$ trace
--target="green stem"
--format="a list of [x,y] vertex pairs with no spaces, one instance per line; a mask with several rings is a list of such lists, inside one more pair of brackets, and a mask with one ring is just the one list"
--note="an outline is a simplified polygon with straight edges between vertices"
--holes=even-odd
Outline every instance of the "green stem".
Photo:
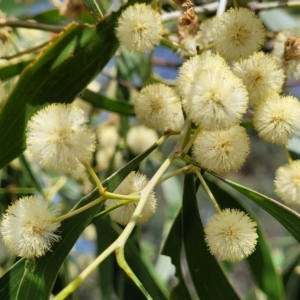
[[191,56],[195,56],[197,54],[187,49],[183,46],[166,38],[162,37],[161,40],[164,43],[168,46],[169,46],[174,49],[180,49],[185,51],[186,52]]
[[56,223],[61,222],[66,219],[74,216],[96,205],[106,200],[104,197],[99,197],[99,198],[80,208],[70,212],[66,214],[55,218],[51,220],[52,223]]
[[175,171],[170,173],[159,180],[156,184],[157,185],[158,185],[172,177],[173,177],[183,172],[191,170],[191,165],[187,165],[189,166],[185,166]]
[[203,177],[199,171],[200,170],[195,168],[194,171],[195,175],[196,174],[205,190],[213,204],[216,210],[220,215],[222,212],[215,198],[210,190]]
[[45,42],[35,47],[31,48],[10,56],[3,56],[0,58],[8,60],[21,56],[22,56],[26,54],[30,54],[34,52],[36,52],[41,49],[43,48],[51,42],[52,41],[48,41],[46,42]]
[[82,0],[85,5],[93,17],[98,21],[101,21],[99,20],[103,19],[103,14],[96,0],[88,1],[86,0]]
[[287,158],[288,163],[291,165],[293,163],[293,159],[292,159],[290,154],[286,146],[286,145],[282,148],[284,148],[285,154]]
[[91,166],[86,162],[82,162],[82,163],[85,167],[95,183],[99,190],[99,193],[104,196],[105,192],[105,190],[100,180],[96,174]]
[[122,247],[124,246],[136,224],[136,222],[140,215],[146,203],[149,196],[156,184],[163,174],[171,164],[176,155],[172,154],[171,154],[161,166],[142,191],[140,200],[129,222],[117,240],[117,248]]
[[200,54],[206,51],[215,47],[215,44],[213,43],[211,43],[205,46],[206,47],[200,48],[200,49],[198,53],[199,54]]
[[38,190],[35,188],[22,188],[9,187],[5,188],[0,188],[0,195],[7,194],[7,193],[14,194],[33,194]]
[[132,195],[126,195],[116,194],[105,191],[104,195],[106,199],[116,199],[123,200],[138,201],[140,199],[140,195],[130,194]]
[[[119,207],[130,203],[131,202],[133,201],[131,200],[121,200],[119,201],[115,204],[109,207],[103,211],[94,216],[94,218],[101,217],[102,215],[106,215],[107,214],[111,211]],[[134,201],[136,201],[135,199]]]
[[18,20],[11,20],[7,19],[3,18],[5,19],[0,19],[0,27],[8,26],[11,27],[18,27],[31,29],[35,29],[45,31],[53,32],[58,33],[65,29],[64,28],[63,26],[53,25],[44,24],[35,22],[31,22]]
[[192,146],[197,136],[201,130],[200,125],[194,133],[192,137],[189,141],[188,143],[182,151],[181,153],[181,157],[185,157]]
[[44,195],[51,201],[59,190],[67,183],[67,177],[65,176],[61,176],[50,189],[44,190]]
[[113,252],[115,251],[116,247],[116,241],[113,243],[96,258],[83,272],[66,286],[60,293],[55,296],[53,300],[61,300],[65,299],[68,295],[75,291],[90,274],[99,266],[101,262]]
[[125,271],[126,275],[130,277],[136,285],[143,293],[147,300],[153,300],[152,298],[143,285],[134,273],[127,263],[124,256],[124,247],[119,247],[121,248],[116,249],[116,258],[119,266]]
[[[181,149],[186,133],[189,128],[188,123],[186,122],[175,146],[173,150],[169,156],[156,173],[148,183],[141,193],[141,198],[129,222],[119,237],[105,250],[75,279],[56,296],[55,295],[54,300],[61,300],[66,298],[70,294],[77,289],[86,278],[88,276],[98,267],[100,263],[114,251],[119,248],[124,246],[134,227],[136,223],[136,220],[140,215],[149,196],[155,185],[172,162],[175,157],[175,154],[178,149]],[[169,135],[166,134],[156,142],[159,145],[167,139]]]

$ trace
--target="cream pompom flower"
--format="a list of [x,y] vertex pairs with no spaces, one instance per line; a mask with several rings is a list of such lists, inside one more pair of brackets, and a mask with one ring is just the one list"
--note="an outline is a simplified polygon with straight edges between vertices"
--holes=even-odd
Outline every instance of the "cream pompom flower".
[[136,4],[129,7],[123,12],[118,20],[118,23],[116,29],[116,35],[120,42],[128,51],[132,51],[138,53],[142,53],[153,50],[155,45],[159,44],[161,38],[163,33],[163,28],[161,20],[160,14],[154,10],[148,5],[142,4]]
[[275,58],[262,52],[258,52],[260,53],[255,53],[248,58],[241,60],[234,65],[233,72],[240,78],[241,78],[247,89],[249,94],[249,101],[251,105],[256,105],[263,101],[265,98],[271,94],[281,92],[285,77],[284,72],[279,63]]
[[138,155],[142,153],[155,143],[158,139],[158,135],[156,131],[147,127],[143,125],[139,125],[130,128],[127,134],[126,141],[129,148],[134,155]]
[[293,205],[300,205],[300,160],[296,160],[289,164],[287,164],[278,168],[275,175],[274,186],[275,184],[275,192],[285,203]]
[[260,49],[265,39],[265,33],[263,25],[259,18],[251,11],[245,8],[234,9],[232,8],[218,17],[215,23],[213,34],[212,34],[214,43],[217,50],[222,56],[229,60],[237,60],[241,58],[245,58],[254,52]]
[[218,173],[236,171],[243,165],[250,151],[249,143],[249,139],[245,129],[243,127],[236,125],[226,130],[210,131],[201,131],[196,138],[193,147],[193,153],[197,162],[205,169]]
[[16,255],[27,258],[31,258],[43,256],[46,252],[50,250],[53,243],[59,241],[60,237],[55,232],[60,225],[60,223],[51,223],[57,213],[54,209],[50,208],[48,201],[41,197],[30,196],[21,198],[13,204],[7,209],[2,221],[0,230],[2,234],[3,240],[10,251]]
[[205,130],[211,130],[224,129],[239,123],[244,113],[246,112],[248,103],[248,94],[246,89],[241,80],[234,75],[233,72],[226,68],[222,69],[218,69],[210,68],[210,69],[199,71],[195,74],[195,79],[190,88],[190,91],[186,99],[182,101],[183,107],[186,113],[188,119]]
[[266,100],[257,107],[253,120],[255,129],[257,130],[260,137],[269,142],[274,143],[280,145],[286,145],[291,138],[296,134],[300,132],[300,105],[299,100],[292,96],[282,96],[275,94],[266,99]]
[[215,214],[208,222],[204,230],[206,235],[205,240],[211,253],[217,256],[220,260],[224,260],[234,262],[242,260],[249,256],[255,249],[258,236],[256,232],[256,222],[252,221],[248,215],[241,211],[233,209],[225,209],[220,213]]
[[167,86],[163,84],[151,84],[142,89],[133,99],[134,109],[137,119],[146,126],[160,131],[164,131],[170,129],[176,131],[180,131],[184,123],[184,119],[180,100],[174,90]]
[[178,92],[182,98],[183,105],[190,92],[192,84],[199,82],[197,75],[198,73],[210,70],[214,70],[215,73],[224,71],[225,70],[230,70],[228,65],[224,58],[216,54],[212,54],[208,52],[204,52],[203,54],[194,56],[188,60],[183,63],[179,70],[179,74],[176,80],[176,86]]
[[40,164],[43,168],[51,169],[56,171],[68,173],[74,171],[79,167],[80,163],[89,161],[95,148],[95,135],[86,125],[87,121],[82,110],[69,104],[52,104],[36,113],[29,121],[27,127],[27,149]]
[[[114,193],[125,195],[128,195],[139,192],[147,185],[148,181],[145,175],[132,171],[121,183],[115,190]],[[112,220],[122,225],[126,225],[130,220],[138,203],[137,201],[133,201],[128,204],[119,207],[111,211],[109,214]],[[137,220],[137,224],[146,223],[155,211],[157,201],[153,190],[149,196],[140,216]],[[104,202],[107,209],[117,203],[120,200],[113,199],[109,199]]]
[[118,149],[118,145],[121,139],[120,135],[118,131],[118,127],[115,123],[107,122],[101,125],[97,130],[96,135],[97,133],[98,144],[97,151],[95,156],[97,164],[96,168],[98,172],[101,171],[108,170],[111,166],[115,170],[119,169],[124,163],[122,153]]

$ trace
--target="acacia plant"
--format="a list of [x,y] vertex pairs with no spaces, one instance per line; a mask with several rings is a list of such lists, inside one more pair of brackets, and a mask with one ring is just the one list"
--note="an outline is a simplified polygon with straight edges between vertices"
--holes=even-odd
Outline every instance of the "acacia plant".
[[[296,288],[299,278],[295,272],[299,260],[300,216],[296,211],[300,203],[300,161],[296,152],[290,151],[290,144],[300,132],[300,102],[285,89],[292,81],[300,78],[300,31],[296,27],[275,32],[268,24],[268,9],[283,4],[270,2],[250,3],[224,0],[197,6],[190,0],[179,0],[175,2],[129,0],[126,4],[110,1],[92,0],[36,1],[44,7],[37,12],[37,2],[3,0],[3,13],[0,19],[1,58],[0,62],[1,94],[0,112],[1,224],[0,231],[7,251],[1,267],[8,269],[0,277],[0,299],[7,299],[65,299],[75,292],[98,270],[96,299],[226,299],[299,299]],[[232,173],[245,174],[243,167],[251,152],[250,139],[259,139],[281,151],[283,162],[272,176],[277,200],[241,184],[242,178]],[[292,254],[276,265],[261,218],[262,210],[271,215],[273,224],[280,223],[296,241],[281,244],[281,254],[288,250]],[[85,231],[95,229],[96,254],[82,270],[69,276],[68,264]],[[172,53],[182,58],[175,77],[171,81],[155,70],[154,63],[173,64],[168,58]],[[246,275],[249,288],[241,289],[238,281],[230,278],[241,261],[246,261],[251,275]],[[154,262],[163,256],[171,258],[161,268]],[[155,58],[163,49],[169,49],[161,62]],[[150,259],[150,253],[157,255],[156,259]],[[157,250],[151,252],[149,244]]]

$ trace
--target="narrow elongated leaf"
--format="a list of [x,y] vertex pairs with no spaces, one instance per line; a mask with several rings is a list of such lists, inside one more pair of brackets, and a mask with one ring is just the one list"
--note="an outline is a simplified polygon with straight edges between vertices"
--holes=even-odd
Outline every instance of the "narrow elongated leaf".
[[300,230],[299,232],[300,224],[300,215],[296,212],[282,204],[271,198],[246,187],[238,184],[229,180],[223,178],[214,174],[217,177],[224,181],[237,190],[246,196],[270,214],[286,228],[299,243],[300,241]]
[[[0,158],[0,168],[22,153],[25,148],[25,140],[24,135],[28,119],[39,109],[50,103],[57,102],[70,103],[76,96],[104,67],[115,52],[119,45],[114,33],[115,23],[122,10],[105,17],[96,27],[88,25],[71,23],[63,32],[59,34],[55,41],[51,43],[37,59],[24,69],[15,88],[12,92],[7,101],[0,114],[0,143],[1,147]],[[133,5],[137,0],[130,0],[127,5]]]
[[183,198],[182,214],[183,234],[183,240],[189,269],[195,288],[200,298],[206,300],[222,300],[226,299],[235,300],[240,299],[233,288],[228,281],[225,275],[213,255],[209,253],[204,238],[204,232],[203,227],[198,210],[193,174],[189,174],[185,176]]
[[[98,268],[99,274],[99,286],[101,295],[101,299],[106,300],[116,299],[116,294],[114,286],[114,283],[117,277],[116,276],[117,270],[118,268],[116,260],[114,256],[109,256],[106,260],[101,263]],[[116,239],[116,235],[106,231],[111,229],[110,227],[104,219],[106,218],[98,218],[93,222],[96,227],[97,235],[97,256],[101,253]]]
[[102,18],[103,17],[99,7],[96,0],[83,0],[83,4],[84,3],[91,14],[97,21],[100,21]]
[[[153,268],[143,257],[136,244],[135,240],[130,237],[125,246],[125,259],[135,274],[142,283],[153,299],[166,300],[168,299],[168,292],[166,288],[159,279]],[[98,246],[100,246],[100,250],[107,248],[113,240],[114,240],[118,237],[122,230],[119,226],[108,218],[103,218],[98,220],[97,232],[99,235],[98,242]],[[110,285],[110,289],[109,290],[105,287],[107,294],[105,299],[109,300],[113,298],[111,292],[113,282],[117,278],[112,276],[113,270],[108,267],[110,266],[101,265],[100,268],[102,276],[100,280],[104,279],[106,283]],[[130,284],[130,294],[132,298],[136,300],[145,298],[138,288],[134,285],[132,281],[128,278],[129,281],[124,281],[124,283]],[[111,257],[110,267],[116,265],[114,257]],[[110,274],[109,279],[103,278]],[[117,272],[125,272],[122,270],[118,269]],[[128,290],[125,286],[123,290]],[[132,295],[140,295],[135,297]],[[105,238],[100,238],[105,235]]]
[[183,240],[182,233],[182,215],[181,210],[174,221],[170,231],[166,240],[161,254],[165,255],[170,257],[173,264],[176,268],[175,276],[177,277],[178,281],[177,285],[173,289],[171,292],[170,299],[173,300],[181,300],[183,299],[188,300],[192,299],[188,290],[185,283],[184,278],[182,271],[181,263],[182,241]]
[[252,275],[256,281],[259,287],[270,299],[277,300],[285,300],[283,282],[281,277],[276,270],[272,259],[270,250],[268,244],[266,240],[264,231],[259,222],[249,208],[247,208],[235,197],[214,182],[206,179],[207,183],[221,208],[234,208],[245,212],[252,217],[251,218],[257,222],[257,232],[259,237],[257,245],[255,251],[246,259],[249,265],[252,272]]
[[33,60],[31,59],[26,59],[28,60],[23,60],[13,63],[9,63],[0,67],[0,80],[5,80],[17,75],[18,75],[22,72],[24,68],[30,64]]
[[125,101],[111,99],[105,96],[87,89],[80,93],[80,97],[86,101],[97,107],[113,112],[126,115],[134,115],[133,105],[132,104]]
[[[103,205],[99,204],[79,214],[62,222],[61,226],[59,229],[61,238],[60,242],[54,244],[52,248],[52,252],[48,252],[45,256],[32,260],[26,264],[26,260],[22,259],[16,264],[5,274],[0,279],[0,300],[20,299],[24,300],[41,299],[48,299],[57,275],[61,265],[82,232],[100,210]],[[138,166],[138,164],[157,147],[154,145],[133,160],[102,183],[109,191],[113,191],[128,174]],[[82,199],[72,210],[81,207],[91,202],[99,197],[99,193],[96,188],[92,193]]]

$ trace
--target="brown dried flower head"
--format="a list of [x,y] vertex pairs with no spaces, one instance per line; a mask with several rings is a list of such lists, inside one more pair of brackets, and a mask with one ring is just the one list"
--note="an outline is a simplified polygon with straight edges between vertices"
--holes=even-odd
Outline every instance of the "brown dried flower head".
[[299,60],[300,58],[300,37],[298,36],[290,36],[292,37],[288,37],[285,43],[284,51],[283,56],[284,62],[288,62],[292,60]]

